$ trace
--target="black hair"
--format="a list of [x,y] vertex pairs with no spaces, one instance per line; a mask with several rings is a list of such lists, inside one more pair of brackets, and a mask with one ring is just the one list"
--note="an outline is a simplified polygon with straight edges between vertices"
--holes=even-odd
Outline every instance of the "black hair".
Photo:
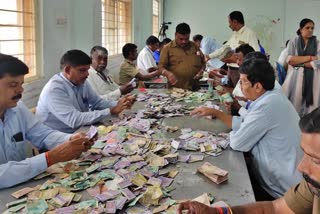
[[172,41],[170,38],[166,38],[162,40],[161,44],[165,45]]
[[90,53],[91,57],[93,53],[97,51],[101,51],[106,55],[108,55],[108,51],[105,47],[99,46],[95,46],[91,49]]
[[301,35],[301,30],[306,24],[311,22],[311,24],[312,22],[314,26],[314,21],[310,19],[306,18],[305,18],[301,20],[299,26],[301,27],[297,30],[296,34],[297,32],[297,35]]
[[91,59],[87,54],[80,50],[74,49],[66,52],[62,57],[60,61],[60,69],[62,69],[67,65],[69,65],[73,67],[84,65],[90,65],[92,61],[91,60]]
[[274,70],[270,63],[263,59],[259,59],[253,58],[248,60],[248,59],[244,61],[242,65],[240,66],[239,71],[241,74],[245,74],[247,75],[247,79],[251,82],[252,86],[256,83],[261,83],[261,84],[265,90],[272,90],[274,87],[275,81],[275,77]]
[[266,55],[258,51],[252,51],[254,52],[247,53],[244,58],[244,62],[246,60],[258,59],[261,59],[267,61],[268,61],[268,59]]
[[242,12],[238,11],[234,11],[230,13],[229,16],[229,17],[231,21],[235,20],[241,24],[245,25],[243,24],[245,24],[244,19]]
[[299,124],[301,131],[305,133],[320,133],[320,107],[317,108],[311,112],[307,114],[306,114],[300,119]]
[[248,44],[241,44],[240,46],[235,49],[236,54],[237,53],[240,52],[244,55],[242,56],[246,56],[248,53],[256,51]]
[[153,45],[161,42],[159,40],[157,37],[153,36],[149,36],[147,40],[146,41],[146,45]]
[[1,54],[0,55],[0,79],[7,75],[14,77],[22,75],[28,74],[29,70],[26,64],[17,58],[9,55]]
[[137,50],[137,45],[136,45],[132,43],[128,43],[124,45],[122,49],[122,53],[125,59],[126,58],[131,54],[129,53],[133,52],[136,48]]
[[190,34],[191,30],[189,25],[186,23],[181,23],[177,25],[176,28],[176,33],[182,34],[183,35]]
[[285,44],[286,48],[287,47],[289,42],[291,41],[289,40],[287,40]]
[[193,36],[193,40],[194,42],[199,41],[201,42],[203,38],[203,36],[199,34],[197,34]]

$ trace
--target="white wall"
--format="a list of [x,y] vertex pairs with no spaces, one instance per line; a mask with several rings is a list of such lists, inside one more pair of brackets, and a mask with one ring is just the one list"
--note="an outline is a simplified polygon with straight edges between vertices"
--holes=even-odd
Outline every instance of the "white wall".
[[[42,43],[40,48],[42,51],[40,54],[42,58],[41,70],[42,74],[40,79],[31,83],[24,84],[25,91],[23,95],[23,100],[28,107],[32,107],[36,106],[40,92],[47,81],[55,74],[59,72],[59,61],[64,52],[70,49],[81,49],[88,54],[92,46],[97,45],[101,45],[101,0],[37,0],[38,2],[40,21],[38,26],[41,30]],[[152,34],[152,0],[133,0],[132,12],[134,17],[133,20],[133,43],[136,43],[140,49],[144,47],[146,37]],[[108,67],[117,79],[119,70],[119,66],[122,60],[122,55],[115,57],[110,57]],[[63,20],[67,23],[61,24],[57,24],[57,20]]]
[[318,14],[320,9],[320,0],[270,0],[266,1],[262,0],[227,0],[223,1],[219,0],[201,0],[197,1],[191,0],[164,0],[164,13],[165,21],[172,21],[173,23],[169,28],[167,36],[173,38],[176,25],[181,22],[185,22],[189,24],[191,28],[191,36],[198,33],[203,35],[210,36],[216,39],[221,43],[229,39],[232,33],[228,26],[228,14],[234,10],[240,10],[244,15],[246,25],[256,31],[258,37],[268,53],[271,54],[271,60],[273,61],[278,58],[284,44],[287,39],[295,35],[296,30],[298,29],[299,23],[302,18],[309,17],[313,19],[316,23],[316,29],[320,22],[320,18]]

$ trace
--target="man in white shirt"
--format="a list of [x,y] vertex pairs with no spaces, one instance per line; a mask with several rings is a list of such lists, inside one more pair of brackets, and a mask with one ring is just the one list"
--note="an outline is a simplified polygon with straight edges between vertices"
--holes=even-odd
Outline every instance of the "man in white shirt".
[[159,44],[160,42],[158,38],[154,36],[150,36],[146,41],[146,45],[140,52],[137,59],[137,68],[141,70],[142,73],[149,73],[153,71],[157,70],[157,65],[155,60],[153,57],[153,52],[159,48]]
[[106,48],[99,46],[95,46],[91,49],[90,56],[92,60],[92,63],[89,70],[89,75],[87,80],[90,84],[93,89],[104,99],[117,101],[121,96],[131,92],[134,88],[132,85],[128,83],[120,86],[115,82],[109,73],[109,70],[106,68],[108,64],[108,52]]
[[254,31],[249,28],[245,25],[243,14],[239,11],[234,11],[230,13],[228,18],[229,24],[230,29],[234,32],[233,33],[231,37],[227,42],[226,45],[229,45],[233,50],[242,44],[248,44],[252,47],[253,47],[255,51],[260,51],[260,47],[259,46],[257,37]]
[[[199,34],[193,36],[193,40],[194,42],[197,46],[201,50],[204,55],[207,55],[222,47],[216,40],[210,37],[205,37]],[[212,59],[207,62],[207,65],[211,66],[209,67],[211,68],[221,68],[224,64],[223,62],[218,59]]]
[[[260,47],[259,46],[257,37],[254,31],[247,27],[245,25],[243,14],[239,11],[234,11],[229,14],[228,18],[229,26],[233,33],[230,39],[227,41],[226,46],[230,46],[233,50],[240,46],[242,44],[249,44],[256,51],[260,51]],[[233,66],[237,68],[238,67],[236,63],[236,54],[232,55],[232,56],[222,60],[222,61],[226,63],[230,63],[230,66],[233,67]]]

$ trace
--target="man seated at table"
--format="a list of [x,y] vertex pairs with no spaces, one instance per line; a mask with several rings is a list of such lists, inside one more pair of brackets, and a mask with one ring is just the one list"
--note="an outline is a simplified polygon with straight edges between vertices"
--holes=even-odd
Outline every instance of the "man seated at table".
[[240,68],[240,85],[245,98],[252,101],[247,110],[240,111],[240,116],[231,116],[221,111],[210,108],[202,107],[196,109],[191,112],[192,115],[205,116],[210,115],[219,119],[232,129],[230,133],[230,146],[232,149],[244,152],[250,152],[252,160],[252,171],[263,190],[273,198],[279,198],[293,185],[297,184],[301,178],[301,174],[295,169],[302,156],[302,152],[299,146],[299,141],[301,133],[298,126],[299,117],[291,103],[287,98],[280,90],[274,89],[275,77],[273,68],[268,61],[260,59],[252,59],[244,61]]
[[[47,167],[58,162],[68,161],[79,156],[84,151],[90,148],[92,144],[86,137],[85,134],[80,133],[72,135],[53,130],[41,123],[26,107],[21,100],[23,91],[24,75],[28,74],[28,68],[23,62],[16,58],[11,56],[0,54],[0,140],[1,144],[0,149],[0,189],[12,186],[24,182],[45,171]],[[33,157],[29,158],[27,153],[30,146],[28,140],[35,147],[40,150],[50,150],[46,153],[43,153]]]
[[198,90],[200,86],[199,85],[199,79],[202,77],[203,71],[205,68],[205,61],[204,56],[200,50],[194,43],[189,40],[191,31],[189,25],[185,23],[181,23],[177,25],[175,35],[175,39],[169,43],[162,49],[158,66],[160,71],[168,78],[169,85],[173,86],[180,88],[191,90]]
[[159,44],[160,42],[158,38],[154,36],[150,36],[146,41],[146,45],[139,53],[137,59],[137,68],[141,70],[145,74],[152,72],[158,69],[157,66],[155,59],[153,57],[153,52],[159,48]]
[[[213,69],[213,70],[209,72],[209,77],[214,78],[214,86],[221,85],[224,89],[224,93],[228,92],[232,92],[239,80],[240,75],[239,71],[227,71],[223,69]],[[248,53],[253,52],[254,52],[254,49],[248,44],[243,44],[241,45],[235,49],[235,55],[237,60],[236,62],[238,66],[238,67],[242,65],[243,59]]]
[[[303,158],[299,164],[298,169],[303,175],[304,179],[298,184],[293,186],[285,193],[283,197],[273,201],[260,202],[251,204],[224,208],[224,207],[215,208],[196,202],[190,202],[182,203],[179,208],[178,213],[181,214],[183,210],[189,210],[189,213],[198,214],[207,213],[205,214],[234,213],[252,214],[259,213],[277,213],[281,214],[306,213],[319,213],[320,209],[320,121],[320,108],[317,108],[312,112],[303,116],[299,123],[302,132],[301,141],[301,147],[304,152]],[[286,166],[283,166],[282,170],[287,171]],[[283,158],[283,162],[287,162],[287,159]],[[278,182],[275,179],[275,184]],[[285,151],[289,153],[286,149]]]
[[110,100],[114,100],[116,101],[123,95],[130,93],[134,88],[131,84],[126,84],[119,86],[113,79],[110,74],[108,69],[106,68],[108,64],[108,52],[106,48],[99,46],[94,46],[91,50],[90,54],[91,54],[92,63],[89,71],[89,75],[87,80],[96,93],[98,93],[103,99]]
[[137,58],[138,54],[137,52],[137,48],[136,44],[128,43],[123,46],[122,51],[123,57],[125,58],[123,62],[121,63],[120,68],[119,80],[121,85],[129,83],[133,78],[136,78],[136,80],[144,81],[151,80],[152,78],[160,76],[161,74],[160,70],[156,70],[149,73],[144,73],[140,71],[142,70],[137,69],[137,68],[134,62]]
[[36,113],[46,125],[53,129],[68,133],[72,133],[82,126],[102,122],[111,115],[117,115],[125,109],[130,108],[133,103],[132,97],[128,95],[122,98],[117,102],[103,99],[94,91],[86,80],[89,74],[88,72],[91,62],[90,56],[79,50],[68,50],[62,57],[60,63],[61,73],[54,75],[44,87],[40,95],[37,107]]

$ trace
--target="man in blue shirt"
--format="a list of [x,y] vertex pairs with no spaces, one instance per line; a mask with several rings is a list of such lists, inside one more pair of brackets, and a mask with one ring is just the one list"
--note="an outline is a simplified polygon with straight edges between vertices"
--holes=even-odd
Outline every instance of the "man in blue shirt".
[[[202,51],[204,55],[208,55],[213,52],[222,47],[216,40],[210,37],[203,37],[202,35],[198,34],[193,36],[193,40],[194,42],[197,46]],[[210,59],[207,63],[207,65],[209,65],[211,69],[216,69],[221,68],[224,64],[224,62],[223,62],[218,59]]]
[[206,116],[211,115],[221,120],[232,129],[230,136],[230,145],[232,149],[244,152],[250,152],[252,156],[253,171],[257,178],[261,187],[270,195],[275,198],[279,198],[292,186],[298,183],[302,177],[296,168],[302,157],[302,151],[299,145],[301,134],[298,124],[299,120],[299,116],[290,102],[281,91],[274,89],[275,79],[273,68],[267,60],[254,58],[249,60],[245,60],[240,68],[240,86],[245,98],[252,101],[247,110],[239,111],[240,116],[232,116],[215,109],[200,107],[191,112],[192,115]]
[[61,73],[54,75],[44,87],[41,93],[37,107],[36,113],[46,125],[53,129],[68,133],[71,133],[75,131],[80,127],[86,125],[90,125],[98,122],[102,122],[111,115],[117,115],[125,109],[130,108],[134,102],[134,97],[129,95],[122,97],[118,102],[101,98],[92,88],[87,80],[89,74],[88,71],[90,67],[91,61],[90,57],[85,53],[79,50],[68,50],[62,57],[60,63]]
[[[58,162],[68,161],[79,156],[82,152],[87,150],[93,143],[87,139],[84,134],[80,133],[73,135],[55,131],[44,125],[30,112],[20,100],[22,96],[24,79],[24,75],[28,73],[28,67],[22,62],[16,58],[11,56],[0,54],[0,145],[0,189],[12,186],[28,180],[37,175],[45,171],[47,167]],[[49,151],[30,158],[28,158],[27,152],[29,147],[28,140],[35,147],[41,150],[49,150]]]

